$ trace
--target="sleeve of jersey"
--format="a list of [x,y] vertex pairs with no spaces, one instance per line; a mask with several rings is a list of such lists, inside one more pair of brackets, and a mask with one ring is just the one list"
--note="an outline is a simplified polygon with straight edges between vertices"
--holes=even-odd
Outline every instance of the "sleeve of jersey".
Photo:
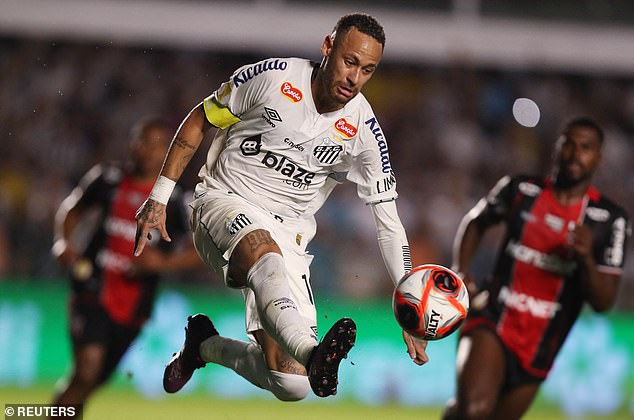
[[405,231],[399,218],[395,202],[391,201],[370,205],[376,226],[379,245],[384,262],[391,279],[395,286],[404,275],[412,269],[412,265],[409,247]]
[[98,164],[89,170],[82,178],[71,194],[77,199],[75,204],[79,207],[88,207],[105,199],[106,195],[107,184],[104,178],[104,167],[102,164]]
[[358,196],[365,204],[373,204],[395,200],[398,195],[396,189],[396,180],[391,166],[387,144],[382,130],[375,116],[366,119],[359,131],[359,138],[353,141],[359,142],[358,150],[354,155],[347,179],[356,184]]
[[221,129],[225,129],[240,121],[240,117],[257,103],[266,85],[269,75],[266,73],[259,73],[255,77],[253,68],[261,68],[262,63],[257,63],[252,65],[247,65],[235,71],[229,80],[225,82],[214,92],[209,96],[203,100],[203,104],[206,117],[209,122],[216,127]]
[[597,260],[598,270],[603,273],[621,275],[624,267],[628,240],[631,235],[632,230],[630,222],[624,212],[613,219],[611,226],[608,232],[609,236],[605,242],[606,246],[600,249],[597,256]]
[[513,184],[511,176],[505,176],[499,180],[486,196],[485,201],[485,205],[481,217],[491,222],[497,222],[503,218],[509,211],[513,197]]

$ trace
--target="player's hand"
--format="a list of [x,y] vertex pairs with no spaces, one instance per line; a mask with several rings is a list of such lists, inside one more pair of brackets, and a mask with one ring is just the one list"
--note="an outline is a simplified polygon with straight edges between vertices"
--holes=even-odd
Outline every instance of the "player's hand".
[[569,233],[569,240],[570,246],[573,250],[579,257],[584,258],[590,256],[592,252],[593,243],[593,239],[592,232],[588,226],[584,225],[576,225]]
[[53,255],[57,260],[61,264],[65,267],[71,267],[79,260],[80,254],[70,242],[64,239],[57,239],[54,244],[51,251]]
[[426,353],[427,340],[421,339],[413,336],[404,330],[403,329],[402,333],[404,341],[407,347],[407,351],[409,355],[412,359],[414,363],[418,365],[422,365],[428,362],[429,358]]
[[163,240],[170,242],[172,241],[168,234],[166,228],[166,205],[162,204],[148,198],[137,211],[135,218],[137,222],[134,251],[134,256],[140,256],[142,253],[148,240],[152,239],[151,232],[152,229],[158,229]]

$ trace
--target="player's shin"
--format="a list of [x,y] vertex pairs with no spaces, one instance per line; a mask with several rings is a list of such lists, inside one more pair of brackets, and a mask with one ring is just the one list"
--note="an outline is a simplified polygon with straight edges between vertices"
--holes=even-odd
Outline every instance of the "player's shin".
[[254,292],[257,309],[266,332],[277,341],[280,346],[301,363],[305,366],[317,342],[317,338],[308,325],[304,321],[291,295],[287,277],[287,271],[283,257],[276,253],[268,253],[263,256],[252,266],[247,275],[248,285]]

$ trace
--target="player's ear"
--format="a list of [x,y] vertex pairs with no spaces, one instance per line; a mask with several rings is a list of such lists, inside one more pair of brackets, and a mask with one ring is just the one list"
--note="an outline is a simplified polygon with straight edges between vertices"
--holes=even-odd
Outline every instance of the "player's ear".
[[330,35],[326,35],[322,44],[321,50],[322,54],[324,57],[328,57],[330,54],[334,46],[334,38]]

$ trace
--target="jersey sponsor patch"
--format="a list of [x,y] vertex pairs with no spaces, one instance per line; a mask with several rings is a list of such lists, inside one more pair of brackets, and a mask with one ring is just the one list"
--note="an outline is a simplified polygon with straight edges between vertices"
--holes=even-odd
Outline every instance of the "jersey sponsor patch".
[[334,126],[337,131],[342,134],[345,138],[349,139],[354,137],[357,133],[357,128],[353,125],[347,122],[345,118],[341,118],[335,122]]
[[275,61],[267,60],[263,61],[259,63],[253,65],[243,70],[239,73],[233,77],[233,83],[236,88],[254,78],[268,71],[278,70],[283,71],[287,68],[288,64],[286,61],[280,61],[279,59],[273,60]]
[[506,253],[517,260],[558,275],[567,276],[571,274],[576,269],[577,265],[574,260],[567,260],[555,255],[543,253],[539,251],[519,243],[510,240],[506,248]]
[[586,210],[586,215],[588,218],[598,222],[606,222],[610,217],[610,213],[608,210],[595,207],[587,207]]
[[261,135],[256,135],[243,140],[240,146],[241,151],[243,155],[248,156],[252,156],[256,155],[260,152],[261,146]]
[[523,195],[534,197],[540,194],[542,190],[540,187],[532,183],[526,182],[521,182],[518,186],[518,188]]
[[290,82],[284,82],[281,86],[280,90],[282,94],[296,104],[302,100],[303,96],[302,92],[297,88],[293,87]]
[[389,159],[388,148],[382,131],[375,117],[373,117],[364,122],[368,127],[374,136],[380,153],[381,159],[382,173],[389,173],[392,171],[391,164]]
[[550,319],[554,317],[557,312],[561,309],[561,303],[536,298],[536,297],[523,293],[511,290],[508,287],[504,286],[500,290],[498,300],[503,303],[508,307],[512,308],[520,312],[528,313],[537,318]]

